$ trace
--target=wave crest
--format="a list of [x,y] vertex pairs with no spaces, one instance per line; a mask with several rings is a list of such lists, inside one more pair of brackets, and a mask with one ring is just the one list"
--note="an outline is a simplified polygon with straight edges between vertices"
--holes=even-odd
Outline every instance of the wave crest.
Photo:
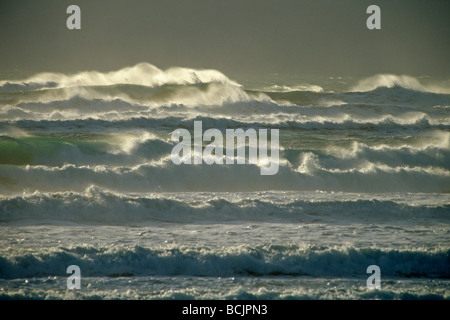
[[299,275],[322,276],[357,276],[371,264],[382,265],[383,275],[401,277],[414,277],[449,278],[449,251],[393,250],[383,250],[368,248],[330,248],[318,247],[304,248],[296,246],[268,246],[250,248],[241,246],[212,250],[200,247],[189,247],[158,249],[150,249],[139,246],[131,248],[102,248],[84,247],[60,248],[48,253],[42,253],[36,256],[27,253],[10,257],[0,257],[0,279],[8,279],[32,277],[63,276],[66,266],[75,263],[83,270],[85,276],[106,276],[115,277],[123,275],[130,276],[160,275],[221,276],[243,275],[248,276]]
[[450,89],[443,87],[435,85],[424,85],[415,77],[404,75],[383,74],[379,74],[364,79],[358,82],[350,91],[355,92],[366,92],[375,90],[382,87],[389,88],[399,87],[410,90],[425,92],[444,94],[450,94]]
[[0,82],[0,90],[10,91],[17,90],[35,90],[38,88],[46,88],[82,86],[100,86],[120,84],[131,84],[152,87],[160,86],[168,84],[178,84],[182,85],[189,84],[209,83],[213,82],[238,86],[239,84],[231,80],[221,72],[211,69],[198,70],[189,68],[175,67],[166,70],[162,70],[149,63],[143,62],[131,67],[126,67],[119,70],[110,72],[86,71],[68,75],[61,73],[41,73],[21,81],[10,82],[6,81]]

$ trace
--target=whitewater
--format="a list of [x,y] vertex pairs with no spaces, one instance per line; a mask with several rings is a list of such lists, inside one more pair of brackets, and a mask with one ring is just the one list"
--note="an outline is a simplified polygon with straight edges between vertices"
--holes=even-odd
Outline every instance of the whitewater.
[[[140,64],[109,72],[87,71],[71,74],[47,72],[20,78],[0,78],[0,299],[450,299],[450,78],[385,74],[367,76],[271,75],[226,75],[219,71],[176,67],[163,70],[149,63]],[[260,176],[260,164],[173,164],[170,154],[176,143],[171,140],[172,132],[180,128],[193,132],[195,121],[201,121],[204,129],[279,129],[279,170],[274,176]],[[381,272],[381,289],[369,290],[366,286],[368,265],[379,265]],[[78,265],[81,271],[81,290],[67,290],[68,265]]]

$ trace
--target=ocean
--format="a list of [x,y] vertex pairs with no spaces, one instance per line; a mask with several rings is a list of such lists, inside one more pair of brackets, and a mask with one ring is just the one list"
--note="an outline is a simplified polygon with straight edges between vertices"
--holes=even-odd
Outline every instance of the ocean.
[[[216,70],[199,70],[179,67],[162,70],[148,63],[142,63],[111,72],[88,71],[70,74],[48,72],[22,77],[4,73],[0,82],[0,299],[307,299],[450,299],[450,78],[383,74],[365,76],[329,75],[228,75]],[[201,121],[204,129],[279,130],[279,169],[274,175],[260,175],[260,164],[174,164],[170,155],[176,143],[170,139],[176,129],[194,130],[194,121]],[[380,268],[380,288],[369,288],[367,268],[373,264]],[[78,265],[80,289],[69,289],[67,267]]]

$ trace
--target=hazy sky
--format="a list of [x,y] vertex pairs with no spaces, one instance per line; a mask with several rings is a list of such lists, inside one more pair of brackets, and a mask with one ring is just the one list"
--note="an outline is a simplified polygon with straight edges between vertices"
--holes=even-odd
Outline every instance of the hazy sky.
[[[307,73],[333,75],[366,75],[378,73],[389,73],[419,75],[450,75],[450,0],[391,0],[387,1],[343,0],[151,0],[0,0],[0,70],[18,70],[26,72],[54,71],[71,72],[86,70],[109,71],[147,61],[163,69],[173,66],[217,69],[227,74],[246,73]],[[81,30],[68,30],[66,26],[67,14],[66,9],[72,3],[81,7]],[[366,9],[372,3],[381,7],[381,30],[368,30]]]

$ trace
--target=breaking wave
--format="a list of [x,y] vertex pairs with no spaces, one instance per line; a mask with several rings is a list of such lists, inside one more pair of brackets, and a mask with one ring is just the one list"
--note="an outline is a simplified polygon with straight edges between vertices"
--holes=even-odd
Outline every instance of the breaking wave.
[[2,197],[0,201],[0,221],[4,223],[65,223],[88,224],[125,225],[155,221],[186,223],[212,221],[222,222],[237,221],[254,221],[317,222],[319,212],[322,221],[363,221],[404,220],[402,219],[427,221],[430,219],[448,222],[450,205],[437,204],[409,205],[388,199],[382,200],[365,199],[347,200],[325,198],[321,200],[299,200],[294,198],[279,202],[253,199],[238,199],[232,200],[211,195],[211,199],[205,200],[192,199],[188,201],[174,197],[169,194],[123,194],[106,191],[95,187],[90,187],[79,193],[75,192],[31,193],[18,196]]
[[422,84],[418,78],[410,76],[404,75],[383,74],[380,74],[361,80],[358,84],[353,87],[351,91],[358,92],[363,92],[372,91],[376,89],[384,87],[387,88],[391,88],[400,87],[406,89],[415,91],[436,93],[443,94],[450,94],[450,88],[437,85],[426,85]]
[[215,82],[224,84],[239,85],[217,70],[198,70],[178,67],[162,70],[149,63],[140,63],[134,66],[125,68],[115,71],[105,73],[94,71],[87,71],[69,75],[58,73],[41,73],[21,81],[4,81],[0,82],[0,92],[11,91],[23,91],[50,88],[60,88],[82,86],[109,86],[119,84],[139,85],[149,87],[158,87],[168,84],[177,85],[195,84]]
[[382,266],[383,276],[445,278],[450,278],[450,263],[448,250],[423,251],[418,249],[414,250],[383,250],[371,248],[332,248],[320,247],[304,248],[292,245],[250,247],[241,246],[218,249],[211,249],[200,247],[185,247],[161,249],[150,249],[139,246],[130,248],[112,247],[74,247],[53,249],[49,252],[33,255],[25,253],[7,257],[0,257],[0,279],[6,279],[57,276],[66,276],[65,271],[68,265],[77,264],[83,271],[83,276],[123,277],[154,275],[223,276],[242,275],[246,276],[301,275],[328,277],[361,275],[361,270],[366,270],[367,266],[374,264]]

